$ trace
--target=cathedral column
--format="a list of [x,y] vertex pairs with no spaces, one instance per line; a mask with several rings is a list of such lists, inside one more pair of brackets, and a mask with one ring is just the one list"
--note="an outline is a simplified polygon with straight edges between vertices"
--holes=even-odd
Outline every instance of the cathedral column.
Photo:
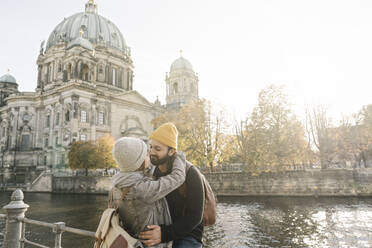
[[96,140],[96,133],[97,115],[97,100],[95,99],[91,99],[91,116],[90,120],[91,128],[91,140]]
[[[55,157],[55,138],[53,133],[54,127],[54,106],[51,106],[49,125],[49,143],[51,144],[52,150],[52,154],[51,158],[53,158]],[[56,164],[54,159],[51,162],[51,163],[53,166],[54,169]]]
[[125,90],[129,90],[129,69],[127,68],[126,67],[125,72],[124,76],[125,74],[124,81],[124,88]]
[[96,64],[93,65],[92,63],[93,66],[92,75],[93,73],[92,78],[92,83],[96,83],[98,80],[98,68]]
[[53,65],[53,76],[52,81],[56,81],[57,77],[58,67],[58,61],[54,60]]
[[[77,95],[73,95],[71,96],[72,112],[72,117],[70,121],[71,123],[71,132],[74,133],[74,132],[78,134],[79,132],[79,111],[79,96]],[[79,135],[78,137],[77,135],[77,142],[80,138]]]
[[41,77],[42,75],[42,67],[40,64],[38,67],[38,77],[37,84],[37,88],[42,88],[42,81],[41,83],[42,79]]
[[42,112],[44,109],[44,107],[43,106],[39,106],[35,108],[35,132],[34,147],[38,147],[43,148],[42,127],[43,127],[42,118],[41,119]]

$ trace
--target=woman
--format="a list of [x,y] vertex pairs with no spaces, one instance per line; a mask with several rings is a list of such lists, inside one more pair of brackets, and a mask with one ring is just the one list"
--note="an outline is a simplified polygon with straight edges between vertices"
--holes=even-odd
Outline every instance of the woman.
[[[113,154],[115,160],[121,172],[112,177],[113,188],[110,192],[110,199],[112,195],[114,205],[119,207],[119,215],[124,229],[133,236],[137,238],[139,233],[145,230],[147,226],[152,225],[171,224],[171,219],[167,203],[165,196],[180,186],[185,181],[185,167],[186,161],[185,157],[182,153],[176,154],[172,172],[168,175],[155,180],[150,176],[150,161],[146,144],[141,139],[124,137],[117,140],[114,145]],[[171,247],[171,242],[166,244],[162,243],[156,246],[158,248],[167,247]],[[128,191],[121,203],[120,201],[123,191]]]

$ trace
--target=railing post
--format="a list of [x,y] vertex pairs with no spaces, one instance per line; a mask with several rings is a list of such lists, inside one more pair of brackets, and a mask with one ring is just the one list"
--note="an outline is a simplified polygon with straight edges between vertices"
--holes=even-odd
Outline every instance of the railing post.
[[21,189],[16,189],[12,194],[11,198],[11,202],[7,205],[3,207],[7,215],[5,235],[4,242],[4,248],[20,248],[20,241],[22,230],[22,222],[17,219],[19,218],[23,218],[29,206],[23,202],[24,198],[24,195]]
[[58,222],[54,224],[57,225],[53,228],[53,232],[56,234],[55,241],[55,248],[62,248],[62,232],[63,234],[62,228],[66,227],[64,222]]

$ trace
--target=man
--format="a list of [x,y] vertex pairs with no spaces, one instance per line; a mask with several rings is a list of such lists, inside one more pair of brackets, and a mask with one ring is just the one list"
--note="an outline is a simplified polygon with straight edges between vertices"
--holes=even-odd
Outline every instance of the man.
[[[192,166],[187,173],[185,182],[186,186],[186,197],[180,194],[179,189],[174,190],[166,196],[172,220],[172,224],[168,225],[152,225],[148,226],[149,230],[141,233],[139,237],[146,246],[153,246],[159,243],[166,243],[173,240],[173,248],[198,248],[202,247],[203,226],[202,219],[204,203],[204,190],[202,180],[196,168]],[[151,162],[155,167],[153,174],[157,179],[167,175],[172,171],[174,159],[177,149],[177,144],[178,132],[174,124],[170,123],[165,123],[153,132],[150,136],[151,141],[150,148],[150,156]]]

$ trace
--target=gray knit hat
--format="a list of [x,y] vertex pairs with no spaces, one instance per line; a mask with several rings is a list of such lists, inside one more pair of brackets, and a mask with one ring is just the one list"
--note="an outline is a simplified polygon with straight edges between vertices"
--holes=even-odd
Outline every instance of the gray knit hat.
[[123,137],[118,139],[115,143],[113,147],[113,156],[119,168],[123,172],[131,172],[135,171],[140,168],[145,159],[147,152],[147,145],[141,140],[137,138],[127,137]]

